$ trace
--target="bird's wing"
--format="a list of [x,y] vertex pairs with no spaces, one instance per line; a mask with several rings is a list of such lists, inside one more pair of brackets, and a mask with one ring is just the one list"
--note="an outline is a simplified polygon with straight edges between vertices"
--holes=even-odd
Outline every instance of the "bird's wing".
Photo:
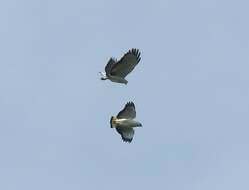
[[130,143],[132,140],[135,132],[134,132],[133,128],[127,127],[129,128],[121,127],[116,127],[117,132],[121,135],[123,141],[126,142]]
[[141,58],[140,57],[140,53],[138,49],[131,49],[112,67],[111,71],[111,75],[118,76],[124,78],[132,71],[139,62]]
[[107,76],[109,76],[111,72],[112,67],[116,64],[116,60],[114,58],[110,58],[106,66],[105,67],[105,71]]
[[122,110],[118,113],[117,118],[121,119],[120,118],[130,119],[134,119],[136,116],[135,104],[133,102],[130,102],[126,103],[126,104],[123,110]]

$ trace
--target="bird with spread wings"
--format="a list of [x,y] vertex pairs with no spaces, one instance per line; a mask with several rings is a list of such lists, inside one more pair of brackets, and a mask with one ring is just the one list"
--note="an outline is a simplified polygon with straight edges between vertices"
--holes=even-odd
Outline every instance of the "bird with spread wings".
[[110,122],[111,128],[116,128],[117,132],[121,135],[123,141],[126,142],[130,143],[132,141],[134,134],[134,127],[142,127],[142,124],[139,122],[134,120],[134,119],[136,116],[135,104],[132,102],[128,102],[123,109],[123,110],[120,111],[116,117],[114,116],[112,116]]
[[101,76],[101,80],[105,80],[108,79],[112,81],[113,82],[127,84],[128,82],[125,78],[135,67],[140,61],[140,51],[137,49],[132,49],[125,53],[123,57],[118,61],[114,58],[110,58],[106,66],[105,67],[105,72],[100,72]]

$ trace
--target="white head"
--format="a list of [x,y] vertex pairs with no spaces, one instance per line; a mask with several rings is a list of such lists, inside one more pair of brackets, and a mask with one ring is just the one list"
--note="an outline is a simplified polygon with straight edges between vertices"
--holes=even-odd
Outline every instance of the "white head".
[[108,77],[107,77],[105,72],[98,72],[101,74],[101,78],[99,79],[104,80],[108,79]]

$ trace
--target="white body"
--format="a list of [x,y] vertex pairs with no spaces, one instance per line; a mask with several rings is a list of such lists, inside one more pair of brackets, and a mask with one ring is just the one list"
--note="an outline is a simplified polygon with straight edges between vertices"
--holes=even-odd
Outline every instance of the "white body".
[[115,118],[113,121],[112,126],[114,128],[118,126],[119,127],[128,127],[126,128],[132,127],[130,128],[137,127],[141,127],[142,125],[141,123],[132,119],[126,119],[122,118],[122,119]]

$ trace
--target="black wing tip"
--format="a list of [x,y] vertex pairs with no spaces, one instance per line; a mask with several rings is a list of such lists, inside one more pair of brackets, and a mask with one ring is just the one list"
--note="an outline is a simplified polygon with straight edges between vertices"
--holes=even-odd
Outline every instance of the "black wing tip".
[[126,106],[131,106],[135,108],[135,106],[134,102],[130,101],[126,103]]
[[130,139],[122,137],[123,142],[130,143],[132,142],[133,138]]
[[141,54],[140,50],[136,48],[133,48],[129,50],[128,53],[130,53],[136,56],[137,60],[138,63],[141,59],[140,54],[141,56]]
[[116,63],[117,61],[117,59],[113,57],[110,57],[107,63],[107,65],[110,64]]
[[128,51],[134,53],[139,53],[141,51],[137,48],[132,48]]

